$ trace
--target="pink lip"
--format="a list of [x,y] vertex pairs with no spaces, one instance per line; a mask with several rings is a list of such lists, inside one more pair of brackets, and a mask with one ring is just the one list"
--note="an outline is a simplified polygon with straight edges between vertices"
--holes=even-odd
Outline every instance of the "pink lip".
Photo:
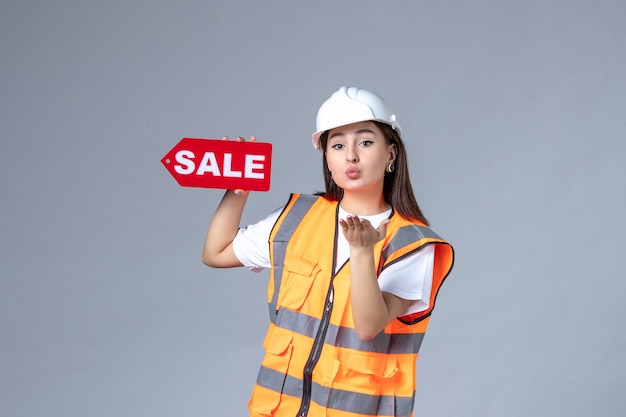
[[345,174],[348,178],[353,179],[358,178],[360,175],[360,170],[356,168],[352,167],[350,168],[348,168],[345,172]]

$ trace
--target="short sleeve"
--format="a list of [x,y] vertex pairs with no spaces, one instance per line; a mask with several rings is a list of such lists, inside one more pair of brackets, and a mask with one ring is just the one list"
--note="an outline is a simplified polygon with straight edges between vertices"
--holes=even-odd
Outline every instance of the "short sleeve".
[[432,281],[434,257],[434,245],[428,245],[414,254],[384,269],[379,276],[378,281],[381,291],[387,292],[407,300],[412,300],[413,302],[407,310],[400,315],[402,316],[426,310],[429,306],[432,285]]
[[269,238],[273,227],[284,207],[281,207],[275,210],[262,220],[258,222],[239,229],[233,241],[233,251],[240,262],[246,267],[255,272],[258,272],[266,268],[270,268]]

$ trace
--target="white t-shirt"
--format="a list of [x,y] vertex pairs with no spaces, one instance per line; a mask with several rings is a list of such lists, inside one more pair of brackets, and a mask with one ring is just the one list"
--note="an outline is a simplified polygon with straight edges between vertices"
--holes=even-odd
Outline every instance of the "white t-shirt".
[[[382,271],[378,278],[378,283],[381,290],[413,302],[401,316],[425,310],[429,307],[432,279],[434,256],[434,248],[431,244],[412,255],[393,264]],[[265,219],[244,228],[240,228],[233,242],[233,249],[236,256],[243,265],[256,272],[271,267],[269,249],[269,238],[271,231],[284,207],[280,207],[268,215]],[[337,269],[349,258],[349,245],[343,233],[338,233],[337,252]],[[370,222],[374,228],[378,227],[383,220],[389,217],[391,210],[372,216],[359,216]],[[345,219],[350,213],[343,210],[340,205],[338,219]]]

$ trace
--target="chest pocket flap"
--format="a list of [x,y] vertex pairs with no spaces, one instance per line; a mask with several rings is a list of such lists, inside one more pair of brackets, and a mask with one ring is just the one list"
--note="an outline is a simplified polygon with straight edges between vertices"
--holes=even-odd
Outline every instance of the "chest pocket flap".
[[283,275],[283,282],[282,282],[278,299],[278,307],[285,307],[293,310],[297,310],[301,308],[305,300],[310,293],[316,278],[319,275],[320,269],[318,265],[318,260],[299,254],[290,254],[285,260]]

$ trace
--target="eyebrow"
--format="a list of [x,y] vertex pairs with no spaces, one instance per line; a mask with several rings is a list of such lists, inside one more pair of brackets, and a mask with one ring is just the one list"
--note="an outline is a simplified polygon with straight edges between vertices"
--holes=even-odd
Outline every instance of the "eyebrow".
[[[361,129],[355,132],[356,134],[365,133],[370,133],[375,134],[375,132],[373,130],[366,128],[362,129]],[[335,132],[337,133],[333,133],[328,139],[329,140],[336,136],[344,136],[346,135],[342,132]]]

